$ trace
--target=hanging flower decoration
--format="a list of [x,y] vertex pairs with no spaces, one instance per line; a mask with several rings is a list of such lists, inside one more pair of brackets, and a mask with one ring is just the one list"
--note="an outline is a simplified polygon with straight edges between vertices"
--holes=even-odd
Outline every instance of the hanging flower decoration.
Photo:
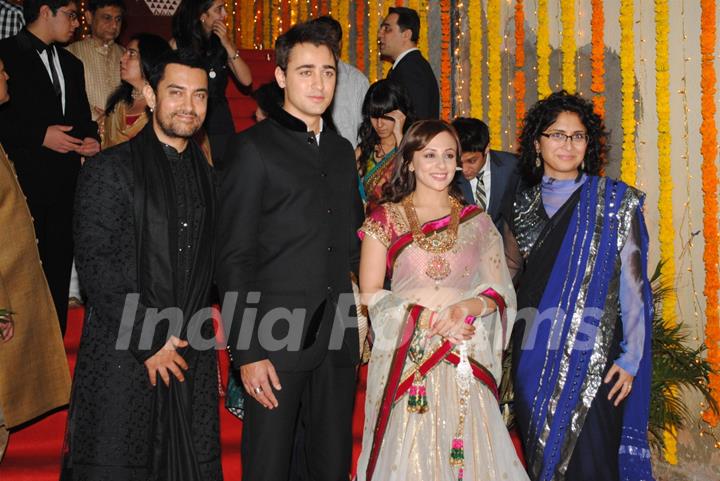
[[290,9],[291,13],[291,25],[295,25],[298,21],[299,7],[299,1],[301,0],[289,0],[291,5]]
[[524,4],[523,0],[517,0],[515,6],[515,70],[513,82],[513,88],[515,100],[516,128],[516,136],[521,132],[523,120],[525,115],[525,92],[526,94],[524,67],[525,58],[524,45],[525,40],[524,17]]
[[358,1],[356,4],[356,19],[355,23],[356,41],[356,67],[360,70],[367,73],[366,71],[365,58],[365,22],[364,24],[365,16],[365,8],[366,6],[364,1]]
[[634,0],[621,0],[619,23],[621,36],[620,49],[621,78],[622,82],[622,126],[623,136],[621,170],[621,180],[630,185],[636,185],[637,165],[635,146],[635,114],[634,95],[635,91],[634,60],[634,37],[633,33],[634,13]]
[[282,0],[281,3],[281,11],[282,25],[283,33],[287,31],[291,27],[290,8],[290,3],[286,0]]
[[272,9],[273,5],[271,0],[264,0],[263,8],[264,14],[261,18],[262,18],[263,29],[263,48],[271,48],[270,45],[272,44],[271,31],[271,27],[272,23],[271,19],[274,17]]
[[[671,169],[670,147],[671,143],[670,126],[669,65],[668,31],[669,27],[668,0],[655,0],[655,23],[656,55],[655,67],[656,73],[656,111],[658,119],[658,135],[657,142],[658,154],[659,196],[658,200],[660,257],[663,262],[662,267],[663,278],[670,279],[675,279],[674,250],[674,234],[672,197],[673,183]],[[665,459],[671,464],[677,464],[677,448],[676,437],[677,433],[673,430],[663,432],[665,446],[664,451]],[[675,325],[675,295],[671,294],[664,297],[662,303],[663,316],[670,324]]]
[[488,121],[491,143],[491,148],[497,150],[501,148],[502,139],[501,135],[502,95],[501,89],[502,71],[501,44],[503,36],[500,30],[500,0],[487,0],[488,48],[488,75],[489,79],[488,86],[489,95],[488,114]]
[[376,42],[380,22],[379,21],[379,8],[381,8],[381,4],[376,0],[371,0],[368,5],[369,11],[369,17],[367,34],[368,36],[368,56],[369,72],[368,77],[370,82],[373,83],[378,80],[379,55],[377,41]]
[[592,68],[591,77],[591,90],[594,94],[593,99],[594,109],[596,113],[602,117],[605,117],[605,101],[604,90],[605,92],[604,77],[605,72],[604,63],[604,13],[603,0],[592,0],[591,35],[591,64]]
[[562,44],[561,42],[562,54],[562,74],[563,88],[572,94],[577,91],[576,83],[575,60],[577,48],[575,38],[575,0],[561,0]]
[[420,0],[419,5],[418,13],[420,22],[420,26],[421,30],[419,36],[419,40],[418,47],[425,58],[429,58],[428,55],[429,33],[430,32],[428,22],[428,0]]
[[[388,13],[389,9],[390,8],[395,5],[396,1],[394,0],[384,0],[384,4],[380,13],[380,19],[383,20]],[[382,62],[383,64],[381,69],[382,71],[382,78],[386,78],[388,73],[392,66],[392,63],[388,62]]]
[[[701,108],[702,120],[700,129],[702,138],[701,152],[703,157],[702,168],[703,212],[703,231],[705,239],[703,258],[706,272],[704,293],[706,298],[706,320],[705,343],[707,347],[707,358],[713,370],[709,377],[709,387],[714,399],[720,400],[720,319],[718,315],[718,290],[720,286],[718,275],[718,172],[715,163],[718,155],[715,99],[716,89],[716,77],[714,64],[716,36],[716,7],[715,0],[701,0],[701,34],[700,38],[701,60]],[[708,409],[704,413],[703,419],[713,426],[717,426],[718,416]]]
[[255,30],[255,45],[258,46],[263,43],[263,18],[264,20],[263,11],[263,0],[257,0],[255,6],[255,20],[254,24]]
[[451,114],[452,94],[451,91],[452,69],[450,55],[450,44],[451,40],[450,35],[451,20],[450,15],[450,0],[440,0],[440,7],[441,29],[441,78],[440,82],[441,112],[441,118],[450,120]]
[[549,79],[550,73],[550,55],[551,51],[549,37],[549,28],[548,7],[547,0],[538,0],[537,7],[538,26],[537,35],[537,43],[536,47],[537,53],[537,73],[538,77],[537,80],[538,98],[542,99],[550,95],[551,91]]
[[482,4],[481,0],[469,0],[467,13],[470,39],[469,44],[469,76],[470,108],[471,116],[479,119],[483,119],[483,89],[482,66],[483,59],[482,36]]
[[349,62],[350,41],[349,2],[345,0],[338,1],[337,10],[333,10],[333,15],[337,15],[341,25],[344,21],[343,30],[343,37],[341,57],[344,61]]

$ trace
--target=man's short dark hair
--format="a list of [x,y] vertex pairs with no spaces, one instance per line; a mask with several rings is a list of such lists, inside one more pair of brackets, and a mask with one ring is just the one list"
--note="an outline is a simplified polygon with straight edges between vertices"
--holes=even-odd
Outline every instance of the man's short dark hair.
[[193,68],[201,69],[205,71],[204,65],[200,56],[193,51],[188,49],[179,49],[177,50],[171,50],[162,55],[151,69],[147,80],[153,91],[157,92],[157,87],[164,77],[167,66],[171,64],[177,64]]
[[334,32],[338,45],[342,40],[342,27],[339,21],[329,15],[324,15],[312,20],[315,22],[325,25]]
[[473,118],[458,117],[451,123],[457,132],[461,147],[462,153],[471,152],[484,152],[489,144],[489,130],[487,125],[479,119]]
[[123,13],[126,12],[126,8],[125,4],[123,0],[88,0],[86,9],[93,13],[100,8],[111,6],[117,7],[121,9]]
[[290,52],[297,44],[308,43],[318,46],[326,46],[332,53],[336,63],[339,56],[339,45],[336,39],[334,31],[324,23],[313,21],[308,21],[295,25],[286,32],[277,38],[275,46],[276,63],[284,72],[287,68]]
[[24,0],[23,5],[23,14],[26,24],[32,24],[39,16],[39,11],[43,5],[47,5],[55,15],[59,8],[64,7],[72,3],[79,6],[78,0]]
[[393,14],[393,13],[398,15],[397,23],[402,33],[406,30],[411,30],[411,42],[417,43],[419,39],[420,21],[418,14],[415,10],[405,7],[390,7],[388,15]]

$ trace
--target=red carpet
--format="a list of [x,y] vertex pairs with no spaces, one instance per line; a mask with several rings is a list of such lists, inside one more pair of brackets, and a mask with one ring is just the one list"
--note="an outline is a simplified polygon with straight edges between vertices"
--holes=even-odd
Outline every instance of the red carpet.
[[[0,481],[58,481],[60,459],[67,413],[66,408],[47,416],[10,434],[8,449],[0,467]],[[240,456],[240,444],[242,423],[224,409],[220,408],[221,424],[222,462],[225,480],[230,481],[240,480],[241,461]],[[65,338],[65,346],[72,373],[74,368],[82,327],[83,309],[78,308],[69,310],[68,329]],[[362,434],[362,407],[364,403],[364,395],[366,368],[361,370],[361,380],[355,407],[356,411],[353,426],[354,442],[353,459],[353,469],[360,450],[360,441]],[[224,381],[227,370],[227,356],[221,356],[221,369]]]

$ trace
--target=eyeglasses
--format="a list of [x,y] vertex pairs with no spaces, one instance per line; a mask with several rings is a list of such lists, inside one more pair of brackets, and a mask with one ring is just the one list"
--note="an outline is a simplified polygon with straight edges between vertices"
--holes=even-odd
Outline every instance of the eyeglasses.
[[553,142],[558,143],[564,143],[568,140],[575,144],[582,145],[586,144],[589,140],[589,136],[585,133],[576,133],[569,135],[565,134],[561,132],[554,132],[550,133],[541,133],[541,135],[549,139]]
[[78,16],[77,12],[73,11],[67,11],[60,9],[57,10],[61,12],[72,22],[76,21],[78,20]]

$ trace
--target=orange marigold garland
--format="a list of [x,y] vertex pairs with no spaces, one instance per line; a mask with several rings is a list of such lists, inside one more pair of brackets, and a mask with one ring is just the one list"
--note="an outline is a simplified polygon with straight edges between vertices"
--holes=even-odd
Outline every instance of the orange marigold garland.
[[538,0],[537,7],[538,26],[537,29],[537,44],[536,48],[537,52],[537,84],[538,96],[541,100],[551,94],[551,90],[549,81],[550,71],[550,56],[551,50],[549,36],[549,28],[548,7],[547,0]]
[[[381,22],[388,13],[389,9],[395,5],[396,0],[384,0],[382,10],[379,17]],[[392,67],[392,63],[388,62],[382,62],[381,71],[382,69],[382,78],[386,78],[389,71]]]
[[487,34],[488,48],[488,74],[489,78],[488,87],[488,123],[490,134],[491,148],[497,150],[501,149],[502,145],[501,129],[502,115],[502,93],[501,88],[502,72],[501,44],[503,37],[500,28],[500,0],[487,0],[487,25],[488,30]]
[[299,8],[299,0],[289,0],[290,2],[290,13],[291,18],[290,20],[292,26],[298,22]]
[[571,93],[576,92],[575,58],[577,49],[575,38],[575,0],[561,0],[562,42],[561,40],[562,56],[562,74],[563,88]]
[[368,27],[367,31],[368,37],[368,59],[369,69],[368,76],[370,83],[372,83],[378,80],[379,57],[378,46],[376,40],[380,22],[379,18],[381,5],[378,0],[371,0],[368,4]]
[[332,13],[336,15],[338,20],[343,26],[343,36],[341,57],[345,62],[349,62],[350,33],[349,2],[348,0],[341,0],[336,3],[338,3],[337,10]]
[[272,42],[272,36],[271,28],[273,20],[272,4],[272,0],[264,0],[263,10],[263,14],[260,18],[263,28],[263,48],[268,49]]
[[441,118],[450,120],[452,103],[451,84],[452,71],[450,55],[450,46],[451,38],[450,31],[451,23],[450,12],[451,4],[450,0],[440,0],[440,7],[441,31],[441,77],[440,84],[441,110]]
[[365,58],[365,9],[366,5],[364,1],[358,1],[356,4],[356,19],[355,23],[356,41],[356,67],[360,70],[367,73],[366,71]]
[[254,24],[255,30],[255,45],[258,46],[263,43],[263,0],[257,0],[255,3],[255,20]]
[[637,161],[635,147],[635,133],[636,129],[634,95],[635,91],[634,38],[633,32],[634,22],[634,0],[621,0],[619,24],[621,31],[620,56],[622,87],[622,128],[623,136],[621,170],[621,180],[630,185],[635,185],[637,172]]
[[[716,34],[716,7],[715,0],[701,0],[701,34],[700,38],[701,60],[701,109],[702,119],[701,128],[702,142],[701,151],[703,156],[702,169],[703,209],[703,231],[705,239],[705,246],[703,256],[705,267],[706,326],[705,338],[708,360],[713,370],[709,377],[709,389],[716,400],[720,399],[720,319],[718,311],[718,290],[720,286],[718,267],[718,173],[715,163],[718,155],[715,99],[716,87],[716,76],[714,67]],[[713,426],[717,425],[719,417],[709,409],[704,412],[703,419]]]
[[602,117],[605,117],[605,98],[604,93],[605,89],[604,78],[605,71],[604,64],[604,13],[603,0],[592,0],[591,35],[592,38],[591,59],[592,70],[591,74],[591,90],[594,94],[593,99],[594,109],[596,113]]
[[[674,233],[672,195],[673,183],[671,168],[671,140],[670,127],[669,54],[668,39],[669,23],[668,0],[655,0],[656,56],[655,66],[656,74],[656,109],[658,121],[658,136],[657,140],[658,156],[659,194],[658,200],[660,257],[663,261],[662,268],[662,274],[665,279],[675,280]],[[671,464],[677,464],[677,453],[676,430],[672,429],[662,433],[665,442],[664,451],[665,459]],[[674,326],[676,322],[675,314],[676,306],[675,297],[672,293],[663,298],[662,309],[663,317],[669,325]],[[677,396],[678,392],[675,388],[673,394]]]
[[418,13],[420,21],[420,30],[418,46],[424,57],[428,58],[429,29],[428,20],[428,0],[420,0],[419,4]]
[[516,129],[516,135],[519,135],[525,114],[525,93],[526,93],[524,68],[525,56],[524,47],[525,37],[524,20],[525,22],[524,11],[524,4],[523,0],[517,0],[515,6],[515,17],[514,21],[515,29],[515,72],[513,82],[513,88],[515,99]]
[[467,10],[470,39],[469,44],[469,76],[470,108],[471,116],[479,119],[483,119],[483,89],[482,66],[483,59],[482,36],[482,0],[469,0],[468,11]]
[[287,31],[291,26],[290,5],[288,0],[281,0],[281,7],[282,29],[283,33]]

